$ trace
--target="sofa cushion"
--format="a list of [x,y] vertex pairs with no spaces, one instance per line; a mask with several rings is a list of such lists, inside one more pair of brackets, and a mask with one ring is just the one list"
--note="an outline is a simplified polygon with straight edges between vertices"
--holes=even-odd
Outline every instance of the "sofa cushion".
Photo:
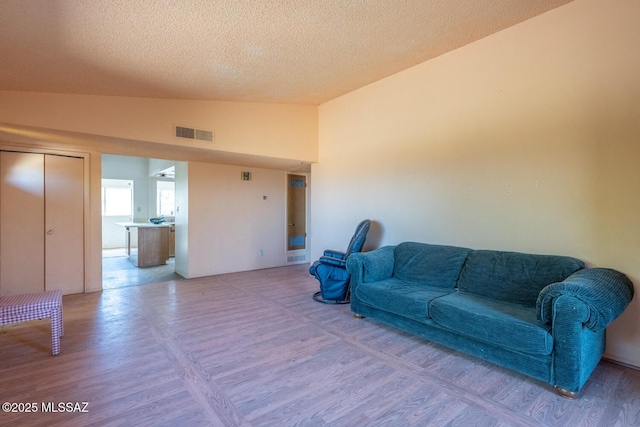
[[464,262],[471,250],[466,248],[410,242],[405,242],[396,246],[394,250],[394,264],[393,277],[408,283],[419,283],[433,287],[454,289]]
[[457,333],[523,353],[545,355],[551,354],[553,347],[553,338],[551,332],[551,326],[543,324],[537,321],[536,310],[522,305],[489,299],[464,292],[456,292],[431,301],[430,313],[433,320],[440,325]]
[[403,282],[395,278],[393,278],[371,283],[362,283],[358,285],[356,289],[357,297],[361,302],[377,309],[389,312],[416,320],[421,322],[429,318],[428,308],[431,301],[448,293],[454,291],[437,288],[432,288],[419,284]]
[[577,259],[564,256],[541,255],[485,250],[477,250],[471,252],[467,258],[458,282],[458,288],[463,291],[493,299],[512,302],[534,307],[539,293],[547,285],[562,281],[577,270],[584,268],[584,263]]

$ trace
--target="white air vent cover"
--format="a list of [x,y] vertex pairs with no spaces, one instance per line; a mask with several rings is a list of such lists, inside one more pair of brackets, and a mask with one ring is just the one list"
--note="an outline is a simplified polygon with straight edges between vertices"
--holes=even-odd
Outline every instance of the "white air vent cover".
[[180,138],[187,139],[204,141],[209,142],[213,142],[213,131],[204,130],[185,127],[179,126],[175,126],[175,137]]
[[287,263],[298,263],[306,261],[306,255],[298,255],[296,256],[288,256],[287,259]]

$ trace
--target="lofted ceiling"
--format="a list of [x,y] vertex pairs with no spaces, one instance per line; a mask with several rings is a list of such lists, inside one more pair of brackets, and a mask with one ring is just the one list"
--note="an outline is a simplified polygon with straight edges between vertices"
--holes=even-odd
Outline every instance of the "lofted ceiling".
[[415,65],[465,45],[567,3],[572,0],[198,0],[0,0],[0,90],[181,99],[287,103],[317,105]]

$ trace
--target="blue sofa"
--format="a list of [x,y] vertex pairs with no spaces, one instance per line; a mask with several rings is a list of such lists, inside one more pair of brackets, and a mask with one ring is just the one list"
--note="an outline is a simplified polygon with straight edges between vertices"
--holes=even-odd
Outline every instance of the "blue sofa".
[[586,268],[581,260],[564,256],[538,255],[407,242],[394,246],[386,246],[370,252],[354,254],[346,262],[351,278],[351,309],[357,317],[368,317],[438,343],[554,385],[562,396],[575,398],[604,354],[606,326],[623,312],[633,297],[633,284],[625,275],[615,270],[599,268]]

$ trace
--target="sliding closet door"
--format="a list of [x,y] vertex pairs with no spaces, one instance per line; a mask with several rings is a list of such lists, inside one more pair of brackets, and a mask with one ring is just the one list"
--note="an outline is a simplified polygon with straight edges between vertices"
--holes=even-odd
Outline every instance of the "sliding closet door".
[[44,290],[44,180],[44,154],[0,152],[0,288],[3,296],[34,292],[40,292]]
[[4,296],[58,289],[65,294],[84,292],[84,159],[34,153],[0,152],[0,292]]
[[52,155],[46,155],[44,160],[45,204],[45,286],[46,290],[62,289],[63,294],[80,293],[84,291],[84,186],[84,159]]

